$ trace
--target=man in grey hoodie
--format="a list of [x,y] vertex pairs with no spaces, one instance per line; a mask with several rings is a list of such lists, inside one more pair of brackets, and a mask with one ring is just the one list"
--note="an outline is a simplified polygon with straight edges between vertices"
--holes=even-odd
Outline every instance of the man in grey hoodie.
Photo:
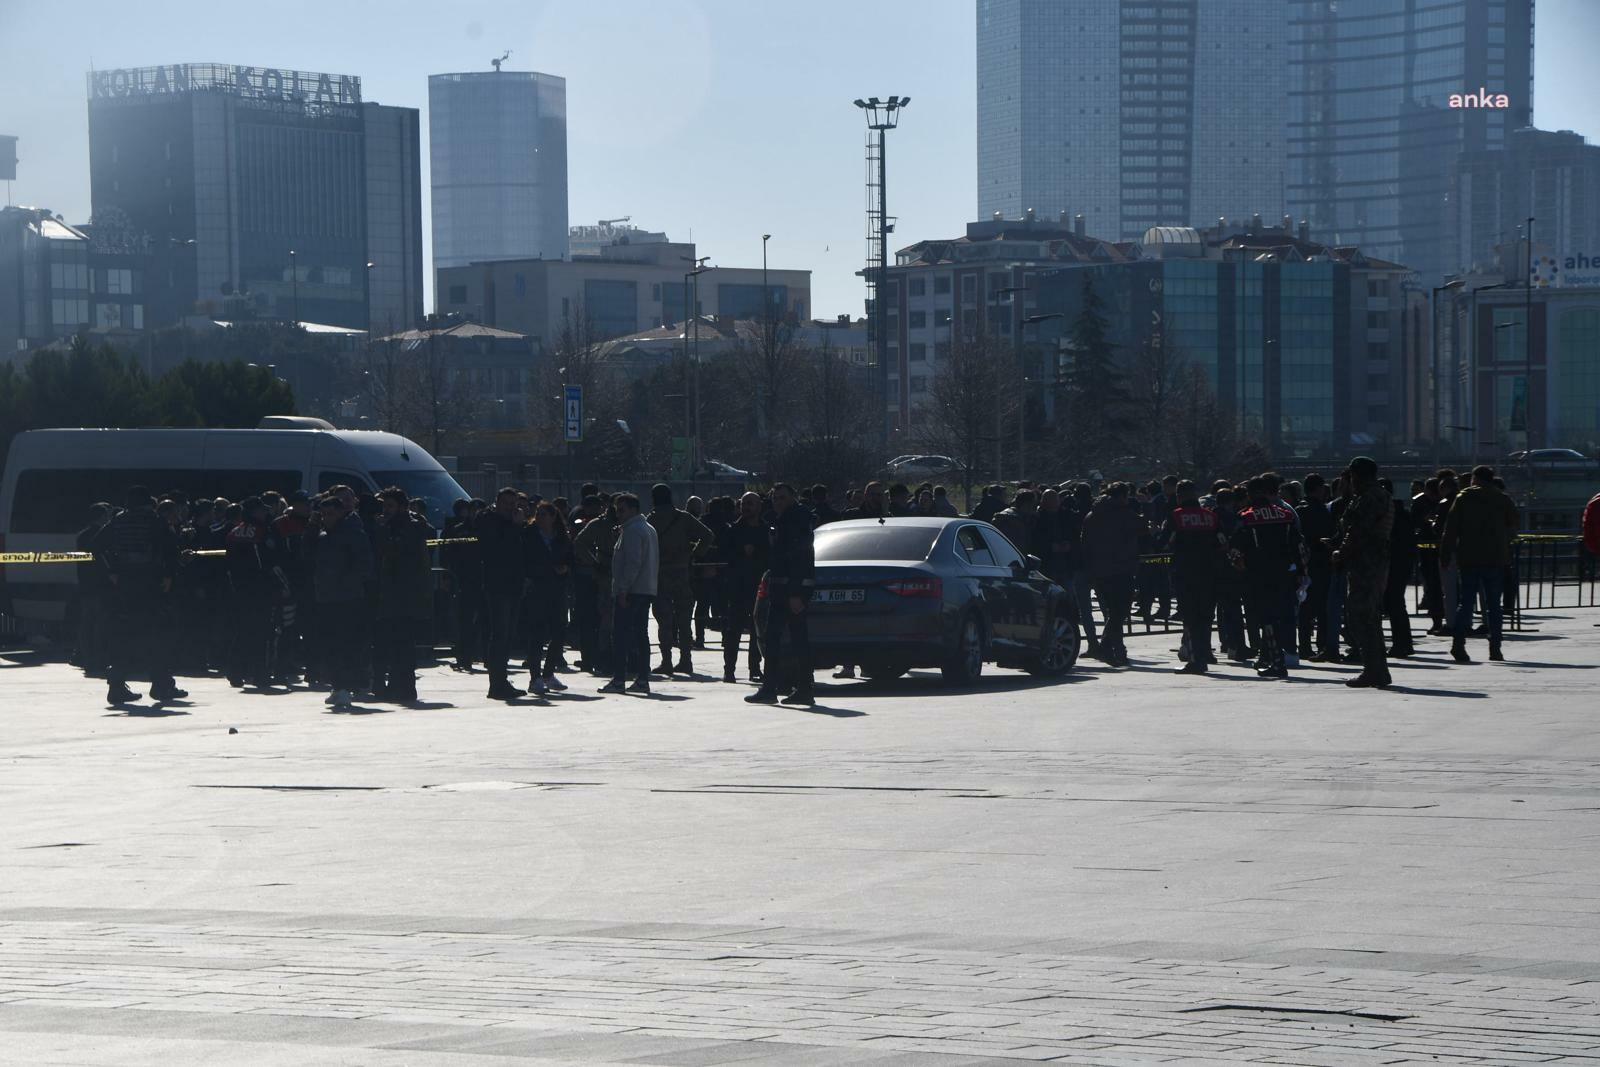
[[[659,550],[656,531],[642,515],[638,497],[625,492],[612,499],[619,525],[616,544],[611,561],[611,593],[615,606],[613,613],[613,679],[599,690],[610,693],[624,692],[650,693],[648,623],[651,604],[657,593]],[[631,666],[637,680],[630,686],[625,684]]]

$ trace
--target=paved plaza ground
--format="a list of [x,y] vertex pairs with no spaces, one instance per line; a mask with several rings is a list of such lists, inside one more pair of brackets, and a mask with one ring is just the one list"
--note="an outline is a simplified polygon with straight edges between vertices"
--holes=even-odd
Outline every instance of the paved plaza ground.
[[889,685],[825,684],[815,710],[744,705],[749,688],[702,679],[660,683],[655,698],[598,697],[586,676],[553,700],[489,704],[484,676],[426,671],[420,707],[365,705],[331,714],[315,692],[240,696],[219,679],[190,680],[183,706],[123,713],[102,706],[103,686],[22,650],[0,660],[0,1062],[31,1065],[347,1064],[371,1067],[623,1064],[792,1066],[1247,1062],[1305,1064],[1600,1062],[1600,611],[1531,617],[1535,631],[1507,639],[1508,663],[1449,667],[1446,642],[1430,638],[1386,693],[1345,689],[1352,667],[1311,668],[1280,684],[1231,666],[1203,679],[1173,677],[1172,636],[1135,639],[1132,671],[1085,667],[1058,685],[992,670],[978,689],[955,693],[922,673]]

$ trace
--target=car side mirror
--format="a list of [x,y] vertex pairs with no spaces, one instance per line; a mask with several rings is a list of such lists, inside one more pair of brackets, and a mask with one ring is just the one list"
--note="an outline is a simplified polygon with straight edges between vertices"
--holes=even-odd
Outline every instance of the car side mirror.
[[1028,569],[1033,570],[1041,569],[1043,565],[1043,560],[1039,557],[1032,554],[1027,554],[1026,559]]

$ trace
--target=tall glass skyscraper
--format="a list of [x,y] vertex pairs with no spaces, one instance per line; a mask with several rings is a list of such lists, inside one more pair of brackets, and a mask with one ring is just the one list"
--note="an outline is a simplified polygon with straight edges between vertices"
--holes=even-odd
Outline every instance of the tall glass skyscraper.
[[1276,219],[1285,207],[1287,31],[1283,0],[977,0],[978,216],[1016,218],[1031,207],[1040,217],[1083,214],[1088,233],[1104,238],[1133,238],[1158,225],[1197,226],[1259,214]]
[[429,77],[430,143],[434,271],[480,261],[525,258],[563,259],[569,250],[565,78],[541,73],[499,71],[441,74]]
[[1290,210],[1310,220],[1314,238],[1336,245],[1359,245],[1365,253],[1412,266],[1426,279],[1436,279],[1461,267],[1452,245],[1449,194],[1452,170],[1462,153],[1502,148],[1510,131],[1532,124],[1533,0],[1290,0],[1291,115],[1288,134]]

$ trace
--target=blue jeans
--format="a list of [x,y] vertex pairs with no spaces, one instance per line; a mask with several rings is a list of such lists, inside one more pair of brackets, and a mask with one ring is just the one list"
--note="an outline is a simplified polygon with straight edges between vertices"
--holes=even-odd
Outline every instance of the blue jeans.
[[1491,647],[1499,646],[1502,637],[1504,568],[1496,566],[1484,567],[1459,567],[1459,587],[1453,631],[1456,640],[1464,640],[1472,628],[1473,612],[1481,592],[1484,602],[1484,612],[1488,630],[1488,637]]

